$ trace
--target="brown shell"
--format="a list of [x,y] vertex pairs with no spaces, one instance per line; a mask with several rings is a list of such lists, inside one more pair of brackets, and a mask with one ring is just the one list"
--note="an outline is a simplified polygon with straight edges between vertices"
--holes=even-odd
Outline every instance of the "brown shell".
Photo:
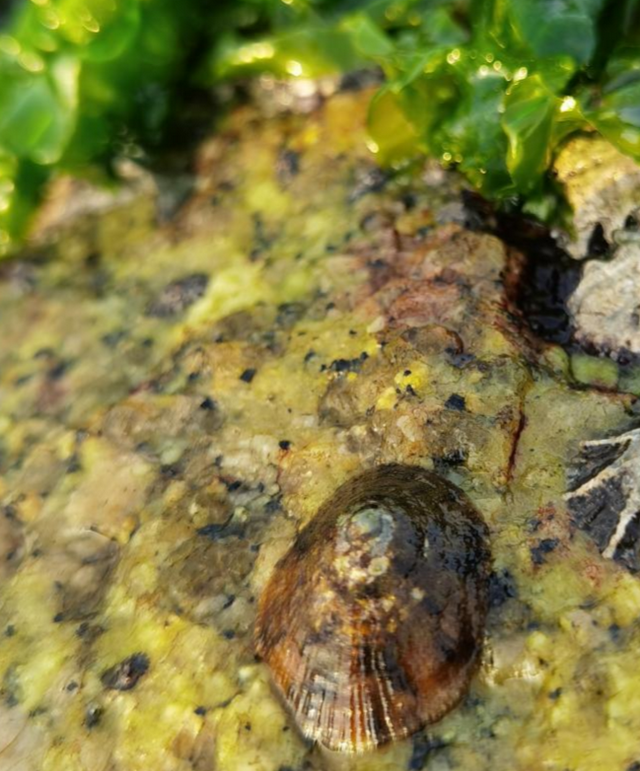
[[476,509],[458,488],[435,474],[416,467],[389,464],[365,472],[341,486],[300,533],[292,547],[277,566],[260,599],[255,638],[257,652],[270,667],[273,678],[293,712],[302,733],[333,750],[361,752],[410,735],[426,724],[437,721],[463,697],[478,663],[483,638],[490,562],[486,526]]

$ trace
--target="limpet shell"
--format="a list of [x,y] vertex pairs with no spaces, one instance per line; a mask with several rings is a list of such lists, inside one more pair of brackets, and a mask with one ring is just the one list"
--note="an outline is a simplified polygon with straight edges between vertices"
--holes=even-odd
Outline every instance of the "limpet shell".
[[365,472],[342,485],[301,531],[293,545],[277,565],[260,598],[255,635],[256,652],[266,662],[303,735],[335,751],[362,752],[409,735],[444,716],[464,696],[478,663],[483,639],[490,565],[487,528],[478,512],[460,489],[437,475],[417,467],[388,464]]

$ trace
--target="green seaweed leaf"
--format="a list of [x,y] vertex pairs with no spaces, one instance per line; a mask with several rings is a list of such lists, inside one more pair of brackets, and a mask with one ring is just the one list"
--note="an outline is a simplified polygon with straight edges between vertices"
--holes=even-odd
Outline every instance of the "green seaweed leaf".
[[215,0],[52,0],[32,2],[17,0],[0,42],[0,256],[23,231],[43,181],[58,170],[90,173],[92,163],[107,167],[111,158],[128,147],[151,146],[160,141],[169,122],[175,118],[182,89],[268,73],[285,78],[307,78],[377,65],[386,81],[371,103],[369,113],[371,144],[381,163],[397,163],[424,152],[460,169],[481,192],[500,201],[516,202],[548,219],[558,211],[556,190],[547,173],[559,146],[574,130],[596,130],[629,156],[640,160],[640,0]]
[[605,0],[507,0],[508,13],[523,45],[528,47],[535,56],[541,58],[560,56],[569,56],[579,65],[587,65],[595,51],[598,38],[597,22],[605,4]]
[[506,94],[502,125],[508,139],[507,168],[519,192],[526,194],[539,192],[546,171],[550,166],[554,149],[568,134],[584,125],[584,120],[573,97],[560,98],[554,90],[550,89],[541,75],[535,74],[514,84]]
[[591,94],[585,109],[586,116],[592,125],[624,153],[640,162],[640,49],[636,48],[619,49],[612,58],[607,69],[605,82]]

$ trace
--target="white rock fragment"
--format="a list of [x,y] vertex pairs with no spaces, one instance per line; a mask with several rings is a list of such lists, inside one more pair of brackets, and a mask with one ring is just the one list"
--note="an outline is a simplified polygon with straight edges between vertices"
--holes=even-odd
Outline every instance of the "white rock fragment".
[[567,198],[574,212],[574,235],[564,245],[570,255],[579,260],[593,254],[599,243],[612,245],[616,239],[616,233],[624,228],[628,218],[640,209],[640,167],[630,158],[622,154],[603,138],[598,137],[580,136],[568,143],[558,157],[554,165],[558,180],[563,184]]
[[580,342],[593,345],[600,350],[616,355],[620,351],[640,354],[640,243],[631,242],[619,247],[612,261],[590,261],[585,264],[581,281],[567,302],[574,325],[576,337]]
[[573,258],[585,260],[582,279],[567,302],[576,337],[581,343],[593,346],[616,359],[618,353],[640,353],[640,166],[617,150],[603,138],[583,135],[568,143],[556,160],[555,169],[574,213],[574,234],[562,244]]

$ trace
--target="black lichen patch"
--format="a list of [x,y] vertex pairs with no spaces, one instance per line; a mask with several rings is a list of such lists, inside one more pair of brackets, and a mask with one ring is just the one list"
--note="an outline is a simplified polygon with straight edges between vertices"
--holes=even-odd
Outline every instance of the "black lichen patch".
[[282,502],[281,495],[276,495],[272,497],[265,503],[264,508],[265,513],[272,514],[282,509]]
[[158,297],[151,302],[147,310],[147,315],[159,318],[167,318],[180,314],[204,295],[210,278],[204,273],[196,273],[168,283]]
[[277,314],[275,320],[275,325],[283,329],[290,329],[305,315],[307,308],[305,304],[300,302],[281,303],[277,309]]
[[11,664],[7,669],[0,682],[0,699],[9,707],[14,707],[22,701],[22,688],[20,684],[20,680],[18,674],[18,669],[15,664]]
[[476,360],[475,354],[459,352],[452,348],[448,348],[445,352],[451,365],[459,369],[462,369]]
[[19,678],[18,669],[16,665],[12,664],[6,670],[0,682],[0,699],[9,707],[13,707],[19,704],[22,700],[22,690]]
[[423,734],[418,734],[414,739],[412,753],[407,766],[407,771],[420,771],[426,767],[427,763],[434,753],[446,747],[446,742],[439,737],[430,737]]
[[290,149],[285,149],[278,156],[275,169],[277,178],[281,185],[286,186],[300,173],[300,154]]
[[465,464],[467,457],[466,452],[461,448],[457,448],[443,455],[433,458],[434,465],[434,469],[440,473],[444,473],[451,468],[460,466]]
[[71,363],[67,361],[58,361],[51,366],[47,371],[46,375],[48,380],[52,381],[56,381],[62,379],[67,372],[71,365]]
[[82,469],[82,465],[79,458],[78,453],[74,453],[70,455],[66,462],[66,473],[71,474],[76,473]]
[[550,538],[546,539],[542,539],[537,545],[530,548],[530,552],[532,561],[535,565],[541,565],[545,563],[547,555],[554,551],[559,543],[559,539],[555,538]]
[[488,594],[490,607],[495,608],[501,606],[510,599],[516,598],[518,593],[514,577],[506,568],[499,571],[492,572],[489,578],[489,585]]
[[104,672],[101,677],[101,681],[105,687],[112,690],[125,691],[133,689],[137,684],[141,677],[145,675],[149,669],[150,663],[148,656],[143,653],[135,653]]
[[105,631],[102,626],[84,621],[76,628],[75,633],[77,637],[87,644],[91,644],[101,636]]
[[252,217],[253,221],[253,247],[250,252],[249,259],[254,262],[262,258],[272,245],[275,239],[275,235],[268,232],[262,214],[255,212]]
[[126,330],[115,330],[102,336],[101,341],[106,347],[111,348],[115,348],[122,341],[126,338],[127,334]]
[[446,409],[458,411],[463,411],[466,409],[466,405],[465,398],[458,394],[454,393],[449,396],[444,405]]
[[369,358],[367,352],[362,352],[359,357],[351,359],[346,359],[342,358],[334,360],[329,367],[330,371],[338,373],[353,372],[359,372],[364,361]]
[[257,370],[253,368],[246,368],[242,373],[239,379],[245,383],[250,384],[253,380],[255,376]]
[[85,715],[84,724],[86,728],[91,729],[96,727],[100,724],[103,714],[103,710],[101,707],[94,705],[90,705],[86,710]]
[[227,538],[233,537],[240,538],[244,537],[245,532],[245,528],[244,524],[232,520],[222,523],[214,523],[201,527],[196,531],[199,536],[203,536],[214,542]]

